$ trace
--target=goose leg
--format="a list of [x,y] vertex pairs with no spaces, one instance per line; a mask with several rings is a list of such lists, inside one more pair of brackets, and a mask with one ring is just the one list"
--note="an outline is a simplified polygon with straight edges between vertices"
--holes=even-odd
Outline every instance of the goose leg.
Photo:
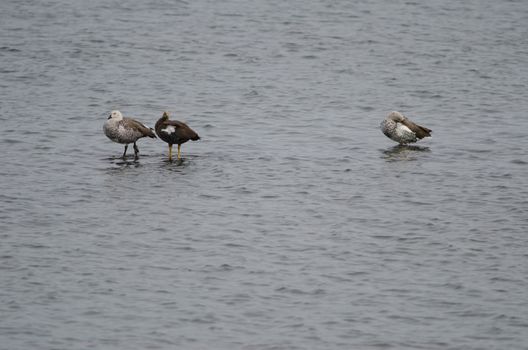
[[135,154],[135,159],[136,161],[139,157],[138,156],[139,150],[136,144],[136,143],[135,141],[133,145]]
[[123,160],[124,159],[126,158],[126,154],[128,146],[128,144],[125,144],[124,152],[122,156]]
[[181,160],[181,153],[180,148],[181,150],[181,146],[182,145],[178,144],[178,150],[177,154],[178,160]]
[[169,161],[173,160],[172,159],[172,144],[169,144]]

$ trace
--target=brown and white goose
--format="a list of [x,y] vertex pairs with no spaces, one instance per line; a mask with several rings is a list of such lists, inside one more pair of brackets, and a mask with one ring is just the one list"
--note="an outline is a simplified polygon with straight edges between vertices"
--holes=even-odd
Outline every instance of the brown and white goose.
[[413,143],[425,137],[430,137],[432,130],[422,126],[418,125],[411,121],[399,112],[393,111],[380,123],[380,128],[385,135],[394,141],[403,144]]
[[106,136],[111,140],[117,143],[126,144],[122,158],[125,159],[128,146],[128,144],[133,143],[135,158],[137,161],[139,150],[135,142],[140,138],[145,137],[155,138],[155,135],[152,129],[148,127],[136,120],[124,117],[118,110],[113,110],[107,120],[104,124],[103,129]]
[[168,143],[169,147],[169,160],[172,160],[172,148],[173,144],[178,144],[177,159],[180,160],[181,158],[181,145],[189,140],[196,141],[200,139],[199,135],[186,124],[182,122],[175,120],[169,120],[169,116],[167,112],[164,112],[161,118],[157,121],[155,125],[155,129],[156,133],[160,139]]

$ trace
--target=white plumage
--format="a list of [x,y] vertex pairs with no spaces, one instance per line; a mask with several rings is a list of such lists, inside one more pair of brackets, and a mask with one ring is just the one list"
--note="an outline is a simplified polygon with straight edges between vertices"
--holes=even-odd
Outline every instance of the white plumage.
[[425,137],[430,137],[431,130],[427,128],[418,125],[411,121],[400,113],[398,112],[392,112],[380,123],[380,128],[385,135],[391,139],[401,144],[413,143]]
[[165,128],[160,130],[168,134],[170,134],[174,133],[176,129],[175,128],[174,126],[170,125]]
[[106,122],[104,123],[103,130],[106,136],[111,140],[117,143],[125,144],[125,149],[122,157],[125,158],[128,146],[128,144],[133,143],[134,147],[135,157],[137,160],[138,156],[139,150],[136,144],[137,140],[143,137],[148,137],[155,138],[154,132],[148,127],[134,119],[123,117],[120,111],[112,111]]

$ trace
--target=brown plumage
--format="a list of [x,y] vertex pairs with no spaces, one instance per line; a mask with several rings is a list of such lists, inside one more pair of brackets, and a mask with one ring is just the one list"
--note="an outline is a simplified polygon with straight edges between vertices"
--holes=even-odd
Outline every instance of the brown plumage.
[[417,135],[415,136],[419,139],[423,139],[425,137],[430,137],[431,135],[432,130],[431,130],[427,128],[416,124],[409,120],[409,119],[406,118],[401,121],[402,124],[406,126],[412,131]]
[[138,159],[139,150],[136,144],[137,140],[144,137],[156,138],[153,130],[134,119],[123,117],[120,111],[112,111],[104,125],[103,128],[105,134],[108,138],[117,143],[126,144],[122,158],[125,159],[128,146],[128,144],[133,143],[135,155],[135,159]]
[[432,130],[414,123],[399,112],[393,111],[381,122],[380,127],[384,134],[391,139],[401,144],[407,144],[416,142],[420,139],[431,136]]
[[193,130],[186,124],[182,122],[175,120],[169,120],[169,116],[167,112],[164,112],[161,118],[156,122],[155,127],[155,131],[159,138],[168,143],[169,147],[169,160],[172,160],[172,145],[177,143],[178,149],[177,158],[181,160],[181,145],[189,140],[195,141],[200,139],[197,133]]

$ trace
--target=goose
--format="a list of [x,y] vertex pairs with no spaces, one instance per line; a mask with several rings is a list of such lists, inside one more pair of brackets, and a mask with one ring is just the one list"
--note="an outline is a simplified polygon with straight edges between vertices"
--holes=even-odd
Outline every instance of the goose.
[[153,130],[136,120],[130,118],[124,117],[120,111],[113,110],[107,120],[104,124],[103,129],[106,136],[111,140],[117,143],[125,144],[124,152],[121,158],[126,159],[126,153],[128,148],[128,144],[133,143],[133,145],[136,161],[138,157],[139,150],[136,144],[136,141],[141,138],[146,137],[154,138],[156,137]]
[[177,159],[180,160],[181,158],[181,145],[189,140],[196,141],[200,139],[199,135],[186,124],[180,121],[174,120],[169,120],[169,116],[167,112],[164,112],[161,118],[157,121],[155,125],[155,129],[156,133],[160,139],[168,143],[169,149],[169,161],[173,160],[172,159],[172,147],[174,143],[178,145],[177,155]]
[[385,135],[394,141],[403,144],[413,143],[425,137],[430,137],[432,130],[416,124],[397,111],[393,111],[380,123],[380,128]]

